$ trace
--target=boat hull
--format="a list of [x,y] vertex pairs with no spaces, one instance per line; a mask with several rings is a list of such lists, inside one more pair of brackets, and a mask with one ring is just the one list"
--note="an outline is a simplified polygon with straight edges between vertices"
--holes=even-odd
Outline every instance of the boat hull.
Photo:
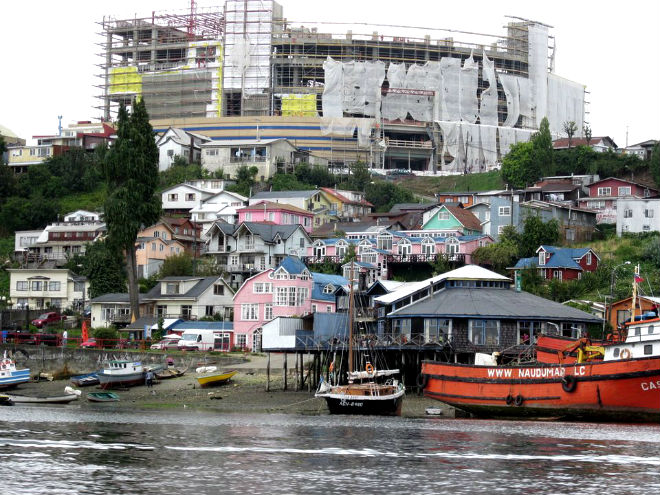
[[26,369],[18,370],[13,369],[11,370],[3,370],[0,374],[0,389],[8,389],[13,388],[23,383],[26,383],[30,381],[30,370]]
[[87,386],[98,385],[99,383],[98,373],[93,373],[71,377],[70,380],[72,384],[78,387],[83,387]]
[[559,365],[540,364],[533,366],[477,366],[432,362],[423,362],[422,369],[425,382],[424,395],[479,416],[530,417],[560,417],[580,419],[604,419],[624,421],[656,421],[660,414],[660,357],[644,358],[604,362],[604,361]]
[[99,384],[101,389],[125,388],[132,386],[141,385],[145,383],[145,371],[128,374],[119,375],[113,374],[107,374],[103,372],[98,372]]
[[120,400],[119,396],[111,392],[93,392],[87,394],[87,400],[91,402],[116,402]]
[[12,402],[16,404],[23,403],[40,403],[59,404],[63,404],[71,402],[77,400],[79,396],[71,394],[59,396],[37,397],[31,396],[13,395],[9,395]]
[[231,372],[217,373],[200,376],[196,378],[201,387],[204,388],[222,385],[230,380],[238,371],[229,371]]
[[403,394],[395,397],[390,396],[384,397],[343,396],[339,394],[330,394],[323,397],[326,401],[330,414],[376,415],[391,416],[400,416],[402,407],[403,398]]

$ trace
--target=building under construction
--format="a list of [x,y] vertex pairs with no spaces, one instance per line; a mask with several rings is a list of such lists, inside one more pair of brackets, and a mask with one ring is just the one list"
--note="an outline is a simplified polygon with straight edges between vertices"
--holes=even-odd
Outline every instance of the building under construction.
[[580,133],[585,122],[585,86],[554,75],[554,40],[547,25],[534,21],[511,18],[504,35],[463,33],[468,42],[453,38],[462,32],[436,29],[401,27],[398,34],[385,31],[396,28],[346,23],[347,30],[338,25],[320,22],[305,26],[286,20],[281,6],[270,0],[227,0],[223,9],[199,9],[193,0],[189,11],[178,14],[153,14],[149,18],[103,19],[102,109],[105,119],[112,119],[119,104],[142,96],[157,131],[174,125],[218,139],[288,138],[297,147],[323,157],[339,167],[360,159],[375,168],[458,173],[485,171],[497,166],[512,144],[529,139],[544,117],[548,117],[552,131],[558,134],[564,122],[574,120]]

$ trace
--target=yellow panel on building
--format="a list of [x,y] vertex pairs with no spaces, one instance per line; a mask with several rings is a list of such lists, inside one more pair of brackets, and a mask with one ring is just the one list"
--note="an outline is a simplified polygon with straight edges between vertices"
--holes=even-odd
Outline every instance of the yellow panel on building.
[[110,78],[109,93],[112,94],[126,93],[137,94],[141,94],[142,90],[142,76],[138,72],[138,68],[134,66],[128,66],[124,67],[115,67],[110,69]]
[[281,106],[282,116],[293,116],[314,117],[318,115],[316,106],[317,102],[317,96],[314,94],[288,94],[281,97],[282,104]]

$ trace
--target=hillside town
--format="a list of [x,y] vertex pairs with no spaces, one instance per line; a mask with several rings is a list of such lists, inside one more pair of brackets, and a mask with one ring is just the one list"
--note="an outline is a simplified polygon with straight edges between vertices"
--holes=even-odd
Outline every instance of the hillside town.
[[[536,356],[540,337],[626,341],[625,326],[658,311],[660,274],[660,144],[656,138],[621,147],[608,135],[593,136],[585,108],[586,86],[559,76],[547,60],[555,39],[547,24],[511,17],[501,37],[487,44],[372,34],[325,32],[288,23],[279,3],[227,0],[224,11],[103,20],[99,120],[59,121],[57,134],[23,137],[0,125],[0,263],[0,309],[3,344],[43,344],[78,349],[164,350],[168,340],[182,339],[173,350],[225,353],[293,353],[302,377],[302,355],[311,356],[305,371],[320,395],[339,345],[354,345],[361,356],[378,349],[387,365],[401,370],[400,384],[436,395],[423,362],[515,364]],[[180,345],[192,333],[198,340]]]

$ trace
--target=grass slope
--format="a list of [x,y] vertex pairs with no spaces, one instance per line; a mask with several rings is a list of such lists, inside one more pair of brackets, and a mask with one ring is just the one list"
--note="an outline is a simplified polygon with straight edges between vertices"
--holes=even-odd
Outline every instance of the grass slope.
[[484,173],[461,175],[431,177],[427,176],[417,176],[401,178],[396,183],[416,194],[431,196],[436,193],[441,192],[461,192],[484,191],[500,189],[504,189],[505,185],[498,170]]

